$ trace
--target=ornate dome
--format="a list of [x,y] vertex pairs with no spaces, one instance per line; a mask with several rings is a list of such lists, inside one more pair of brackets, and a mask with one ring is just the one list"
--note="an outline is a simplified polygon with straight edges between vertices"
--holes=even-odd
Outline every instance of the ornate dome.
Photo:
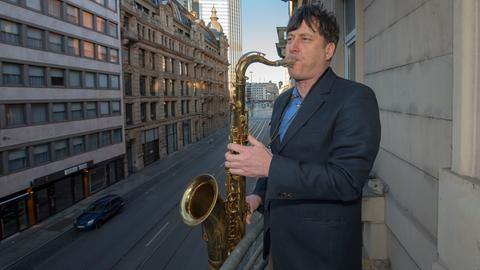
[[216,11],[214,4],[212,8],[212,13],[210,19],[212,20],[208,23],[207,27],[218,32],[219,33],[223,33],[223,29],[221,25],[218,21],[218,16],[217,18]]

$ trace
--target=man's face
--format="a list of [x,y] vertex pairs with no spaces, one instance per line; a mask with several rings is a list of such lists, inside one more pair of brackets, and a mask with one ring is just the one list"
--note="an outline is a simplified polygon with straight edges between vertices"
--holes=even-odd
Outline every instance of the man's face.
[[[326,69],[329,65],[329,61],[333,55],[336,46],[332,43],[327,44],[323,36],[317,31],[313,30],[303,21],[299,28],[288,33],[286,51],[286,59],[291,58],[295,60],[294,65],[288,69],[290,76],[298,82],[306,80],[316,80]],[[316,25],[312,25],[316,28]]]

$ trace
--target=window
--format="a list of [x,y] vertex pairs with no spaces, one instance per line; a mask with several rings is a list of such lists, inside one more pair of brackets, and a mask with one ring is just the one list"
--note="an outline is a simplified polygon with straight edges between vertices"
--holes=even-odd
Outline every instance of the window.
[[164,115],[166,119],[168,116],[168,102],[164,102]]
[[57,0],[49,0],[48,3],[48,13],[49,15],[57,17],[61,17],[61,1]]
[[139,49],[139,63],[141,67],[145,67],[145,50],[141,49]]
[[73,151],[73,155],[80,154],[84,152],[85,152],[85,140],[84,136],[80,136],[72,139]]
[[29,8],[34,9],[40,11],[42,10],[41,5],[41,0],[26,0],[26,6]]
[[160,56],[161,66],[161,71],[165,72],[166,70],[166,58],[164,56]]
[[130,64],[130,52],[128,47],[123,47],[122,50],[122,54],[123,64]]
[[101,147],[106,146],[111,144],[111,132],[109,131],[104,131],[100,133],[100,145]]
[[67,53],[71,55],[80,56],[80,41],[79,39],[71,38],[69,36],[67,44]]
[[116,0],[106,0],[107,2],[107,7],[115,11],[116,11]]
[[63,36],[59,35],[60,34],[49,33],[49,48],[51,51],[58,52],[63,52]]
[[139,86],[140,90],[140,94],[141,96],[145,96],[146,94],[146,80],[147,80],[146,76],[142,76],[144,75],[140,76],[139,84],[140,84]]
[[131,96],[132,94],[132,74],[128,73],[124,73],[124,91],[126,96]]
[[113,89],[119,89],[119,76],[117,75],[110,75],[110,81],[112,90]]
[[107,48],[103,46],[99,45],[97,45],[97,59],[103,61],[107,61]]
[[66,119],[66,104],[64,103],[54,103],[52,107],[52,115],[53,121],[65,121]]
[[177,130],[176,123],[168,125],[165,126],[165,130],[167,149],[167,154],[173,153],[173,152],[177,151]]
[[153,96],[157,95],[157,88],[156,79],[155,77],[151,77],[150,82],[150,95]]
[[98,103],[100,104],[100,115],[108,115],[110,114],[109,103],[108,101],[104,101],[106,102],[102,102]]
[[29,66],[28,69],[29,79],[29,83],[31,87],[40,87],[45,86],[45,69],[42,67],[33,66]]
[[87,147],[89,151],[94,150],[98,148],[99,142],[98,133],[93,133],[95,134],[89,134],[88,137],[88,143]]
[[80,88],[81,86],[81,72],[79,71],[70,70],[69,73],[69,86],[71,87]]
[[31,48],[38,49],[42,49],[43,47],[43,31],[35,28],[28,27],[27,30],[27,46]]
[[98,77],[99,77],[98,82],[98,87],[101,88],[108,88],[108,74],[99,74]]
[[85,75],[85,87],[90,88],[95,88],[95,73],[90,72],[86,72]]
[[147,118],[146,120],[146,109],[147,103],[141,103],[141,120],[142,122],[146,122]]
[[79,120],[84,118],[83,107],[83,103],[81,102],[73,102],[75,103],[71,103],[71,112],[72,120]]
[[109,52],[110,50],[110,62],[114,63],[118,63],[118,50],[114,49],[110,49]]
[[93,14],[90,13],[85,11],[82,11],[83,26],[87,28],[93,29]]
[[106,24],[106,20],[98,16],[96,18],[96,31],[98,31],[104,33],[105,31]]
[[164,91],[164,96],[167,96],[168,95],[168,91],[169,85],[170,87],[169,81],[168,79],[164,79],[164,89],[163,93]]
[[111,102],[112,108],[112,114],[120,114],[120,102],[118,101],[113,101]]
[[66,7],[66,20],[70,22],[75,24],[79,24],[79,9],[73,6],[67,4]]
[[20,25],[16,23],[4,20],[0,20],[0,40],[3,41],[12,43],[19,44],[20,30]]
[[53,86],[64,86],[64,70],[58,69],[52,69],[50,70],[51,84]]
[[110,113],[110,109],[108,101],[103,101],[101,102],[100,103],[100,115],[109,115]]
[[35,104],[31,104],[31,122],[35,124],[44,123],[48,122],[48,104],[39,103],[37,104],[33,103]]
[[345,23],[344,21],[345,28],[345,74],[347,78],[351,80],[355,80],[355,75],[356,71],[355,64],[355,60],[356,52],[355,54],[356,40],[355,15],[355,0],[345,0],[345,15],[344,13]]
[[97,117],[97,109],[96,102],[87,102],[86,106],[87,116],[89,118],[93,118]]
[[59,140],[61,141],[56,141],[54,144],[55,156],[55,160],[60,160],[65,158],[69,156],[69,153],[68,140]]
[[37,165],[50,161],[50,157],[49,144],[40,144],[42,145],[37,145],[33,147],[33,164],[36,165]]
[[120,128],[121,129],[117,129],[113,130],[112,143],[114,144],[122,142],[122,129]]
[[150,105],[150,119],[152,120],[156,120],[156,107],[157,103],[156,102],[152,102]]
[[175,103],[177,102],[173,101],[171,103],[171,115],[174,116],[175,116]]
[[109,22],[108,21],[107,28],[107,34],[113,37],[117,37],[117,25],[115,23]]
[[125,114],[126,114],[125,118],[126,120],[126,124],[128,125],[132,125],[133,123],[133,104],[126,104]]
[[7,126],[13,126],[22,125],[26,123],[25,110],[25,105],[23,104],[8,104],[10,105],[5,105],[6,116],[7,120]]
[[155,55],[153,52],[149,54],[149,64],[151,65],[151,69],[154,70],[156,69],[155,60]]
[[93,0],[96,2],[101,5],[105,5],[104,0]]
[[20,170],[27,167],[27,152],[25,148],[21,149],[19,149],[11,151],[8,152],[8,167],[10,172],[12,172]]

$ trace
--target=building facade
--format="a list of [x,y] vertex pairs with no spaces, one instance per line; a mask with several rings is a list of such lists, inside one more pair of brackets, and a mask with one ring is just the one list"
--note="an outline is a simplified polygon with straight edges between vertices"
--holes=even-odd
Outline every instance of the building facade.
[[119,23],[119,7],[116,0],[100,1],[79,1],[73,0],[25,1],[0,1],[0,204],[0,240],[44,219],[99,190],[124,178],[124,156],[121,78]]
[[[480,269],[480,133],[479,129],[480,109],[480,80],[480,57],[478,50],[480,44],[479,1],[459,0],[402,1],[386,0],[329,0],[321,2],[336,15],[341,27],[340,39],[333,65],[334,69],[339,75],[365,83],[375,91],[379,103],[382,131],[380,150],[373,170],[376,176],[388,184],[389,190],[385,197],[383,212],[385,224],[374,227],[363,227],[377,235],[376,241],[364,244],[368,249],[365,255],[389,260],[391,269],[399,270],[410,269],[435,270]],[[308,1],[292,1],[293,6]]]
[[242,54],[242,35],[241,0],[197,0],[199,8],[199,18],[209,22],[212,8],[215,7],[219,21],[223,28],[223,31],[227,37],[229,45],[228,53],[229,69],[228,77],[229,79],[229,88],[231,93],[234,89],[231,83],[235,80],[235,66]]
[[195,18],[181,5],[175,1],[165,1],[157,5],[149,1],[122,1],[122,44],[124,91],[126,156],[129,172],[135,172],[157,160],[184,148],[190,144],[196,142],[227,124],[228,108],[227,72],[228,68],[227,51],[228,44],[225,35],[205,26],[203,22]]
[[278,95],[279,94],[279,90],[276,84],[271,82],[265,83],[247,83],[246,86],[246,96],[248,101],[254,101],[273,102]]

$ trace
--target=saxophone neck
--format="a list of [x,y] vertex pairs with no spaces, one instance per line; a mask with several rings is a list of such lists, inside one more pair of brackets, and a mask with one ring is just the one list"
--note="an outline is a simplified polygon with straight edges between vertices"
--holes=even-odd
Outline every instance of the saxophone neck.
[[236,79],[235,83],[238,85],[244,85],[246,81],[246,77],[245,74],[247,69],[250,64],[257,62],[262,63],[266,65],[273,66],[281,66],[288,67],[294,64],[294,59],[289,59],[287,58],[279,60],[273,61],[266,59],[264,53],[253,51],[255,52],[250,52],[246,53],[240,57],[236,66]]

